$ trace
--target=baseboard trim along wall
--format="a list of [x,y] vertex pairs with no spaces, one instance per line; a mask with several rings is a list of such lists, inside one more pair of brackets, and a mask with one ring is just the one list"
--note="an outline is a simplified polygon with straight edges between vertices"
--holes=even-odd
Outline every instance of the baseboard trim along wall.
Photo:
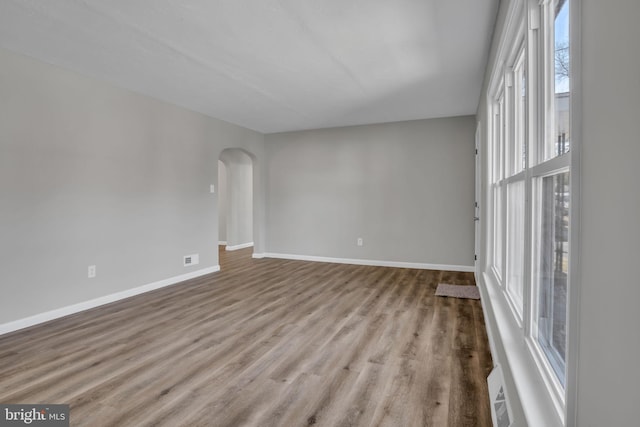
[[390,261],[372,260],[325,257],[275,253],[266,253],[262,254],[254,254],[254,258],[272,258],[320,262],[346,264],[391,267],[436,270],[468,272],[474,272],[476,267],[472,266],[440,264],[420,263]]
[[218,245],[227,245],[227,241],[220,241],[219,240]]
[[237,244],[239,245],[226,246],[225,250],[228,251],[232,251],[246,248],[255,246],[254,245],[254,242],[247,242],[249,243]]
[[0,335],[6,334],[12,332],[42,323],[110,303],[171,285],[208,274],[220,271],[220,265],[211,267],[176,276],[137,287],[118,292],[75,304],[6,323],[0,325]]

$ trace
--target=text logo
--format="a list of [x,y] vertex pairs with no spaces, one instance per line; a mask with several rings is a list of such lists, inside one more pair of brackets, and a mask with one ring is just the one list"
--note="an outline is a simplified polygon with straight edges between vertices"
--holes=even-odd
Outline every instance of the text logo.
[[63,427],[69,427],[69,405],[51,404],[0,404],[0,427],[22,426]]

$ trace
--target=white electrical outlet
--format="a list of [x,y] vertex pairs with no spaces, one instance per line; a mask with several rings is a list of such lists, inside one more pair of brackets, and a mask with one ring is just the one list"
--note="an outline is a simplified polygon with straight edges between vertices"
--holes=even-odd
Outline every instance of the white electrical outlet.
[[215,186],[216,185],[212,184],[210,186],[210,193],[213,193],[211,194],[215,193]]
[[95,278],[96,276],[96,267],[95,265],[91,265],[89,266],[88,267],[88,278]]
[[185,266],[185,267],[199,264],[199,254],[194,254],[190,255],[185,255],[183,258],[183,266]]
[[357,238],[357,246],[363,246],[363,238]]

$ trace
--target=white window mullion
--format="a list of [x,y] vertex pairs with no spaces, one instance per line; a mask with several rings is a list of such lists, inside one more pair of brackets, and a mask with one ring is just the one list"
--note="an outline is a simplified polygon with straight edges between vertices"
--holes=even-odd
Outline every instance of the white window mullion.
[[540,84],[540,69],[541,65],[539,56],[540,36],[540,10],[538,6],[538,0],[529,0],[529,30],[526,35],[527,57],[528,86],[527,135],[527,167],[531,167],[536,164],[541,156],[538,152],[538,144],[534,143],[539,140],[540,135],[544,135],[543,126],[541,122],[542,113],[540,99],[545,86]]
[[526,173],[525,171],[522,171],[512,176],[505,178],[504,181],[507,184],[514,183],[512,182],[522,181],[525,179]]
[[545,162],[534,166],[531,169],[532,176],[540,176],[552,174],[554,172],[562,170],[568,168],[570,165],[570,154],[567,154],[548,160]]

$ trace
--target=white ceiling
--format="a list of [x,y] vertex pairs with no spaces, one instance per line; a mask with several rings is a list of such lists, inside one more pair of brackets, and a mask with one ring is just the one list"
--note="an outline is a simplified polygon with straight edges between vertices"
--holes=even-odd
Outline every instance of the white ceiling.
[[477,107],[498,0],[119,0],[0,0],[0,46],[105,80],[120,86],[265,133],[295,130],[473,114]]

